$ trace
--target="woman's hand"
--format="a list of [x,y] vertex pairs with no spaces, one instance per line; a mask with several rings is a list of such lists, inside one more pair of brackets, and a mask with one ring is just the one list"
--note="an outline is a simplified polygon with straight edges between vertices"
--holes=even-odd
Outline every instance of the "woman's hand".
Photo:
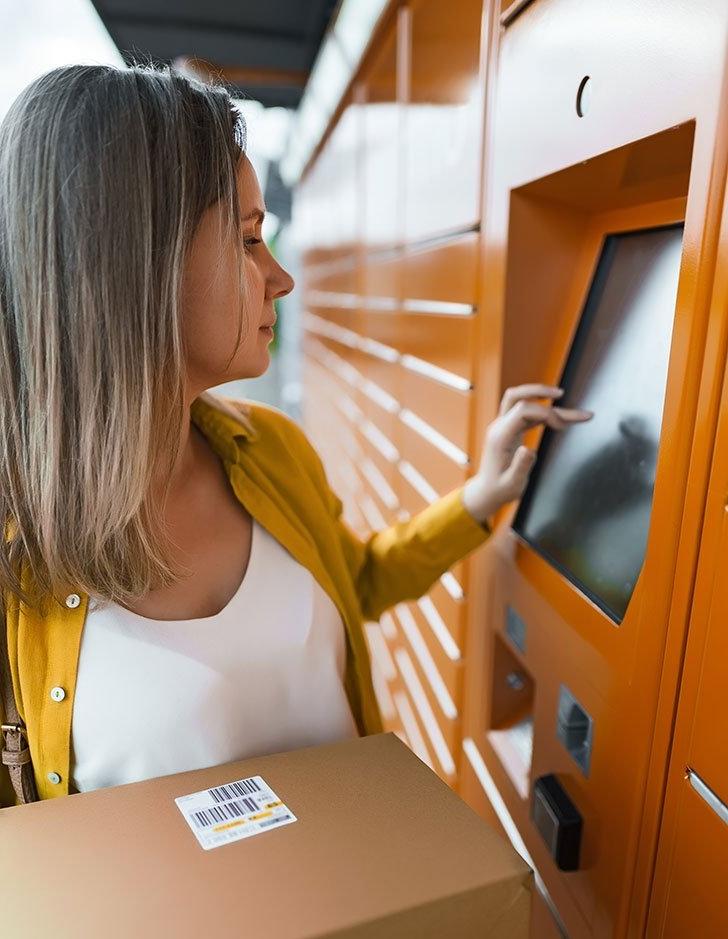
[[589,420],[594,414],[589,411],[563,408],[539,403],[537,399],[559,399],[563,394],[563,389],[539,384],[528,384],[507,389],[500,405],[499,416],[487,427],[479,470],[466,482],[463,492],[463,502],[466,508],[477,521],[484,523],[504,505],[521,497],[525,489],[536,456],[535,452],[522,444],[523,433],[539,425],[545,424],[555,430],[561,430],[571,425]]

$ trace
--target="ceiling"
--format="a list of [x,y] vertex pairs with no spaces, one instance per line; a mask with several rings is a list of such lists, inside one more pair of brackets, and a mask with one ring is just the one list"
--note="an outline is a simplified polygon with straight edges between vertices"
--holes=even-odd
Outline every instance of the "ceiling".
[[327,26],[339,0],[179,0],[93,0],[96,10],[128,65],[134,60],[159,64],[178,62],[181,58],[203,60],[187,64],[204,77],[208,63],[233,86],[233,96],[257,100],[267,107],[297,107]]

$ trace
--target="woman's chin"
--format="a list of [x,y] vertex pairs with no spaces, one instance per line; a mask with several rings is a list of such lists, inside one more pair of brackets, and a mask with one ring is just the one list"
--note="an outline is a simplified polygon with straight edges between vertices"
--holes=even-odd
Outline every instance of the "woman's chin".
[[247,367],[244,374],[240,378],[257,378],[263,375],[269,368],[271,360],[270,352],[266,346],[258,351],[254,361],[247,362]]

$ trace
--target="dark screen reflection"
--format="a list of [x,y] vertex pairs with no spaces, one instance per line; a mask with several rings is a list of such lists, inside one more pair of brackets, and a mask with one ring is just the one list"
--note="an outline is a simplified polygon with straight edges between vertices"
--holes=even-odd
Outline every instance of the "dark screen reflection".
[[564,406],[587,408],[595,413],[591,421],[559,433],[545,432],[538,460],[513,527],[618,622],[622,620],[644,560],[649,525],[680,260],[683,225],[611,236],[606,241],[563,378]]

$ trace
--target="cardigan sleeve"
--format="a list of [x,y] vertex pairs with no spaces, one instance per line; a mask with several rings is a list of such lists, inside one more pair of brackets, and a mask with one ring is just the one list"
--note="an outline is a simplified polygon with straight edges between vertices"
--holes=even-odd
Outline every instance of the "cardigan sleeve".
[[322,461],[310,441],[301,430],[331,516],[335,523],[339,541],[365,618],[376,620],[383,612],[401,602],[420,598],[443,573],[486,541],[491,533],[490,527],[477,521],[467,510],[462,499],[463,485],[440,497],[408,520],[395,523],[361,539],[342,518],[343,502],[330,486]]
[[[343,502],[330,486],[321,458],[301,426],[278,408],[255,402],[253,414],[274,424],[287,453],[298,457],[300,467],[311,479],[332,521],[345,563],[355,588],[362,614],[367,619],[378,619],[383,612],[401,602],[420,598],[440,576],[486,541],[491,533],[489,526],[478,522],[466,509],[462,499],[463,485],[440,497],[410,519],[393,524],[362,539],[349,526],[342,517]],[[239,408],[241,402],[230,402]]]

